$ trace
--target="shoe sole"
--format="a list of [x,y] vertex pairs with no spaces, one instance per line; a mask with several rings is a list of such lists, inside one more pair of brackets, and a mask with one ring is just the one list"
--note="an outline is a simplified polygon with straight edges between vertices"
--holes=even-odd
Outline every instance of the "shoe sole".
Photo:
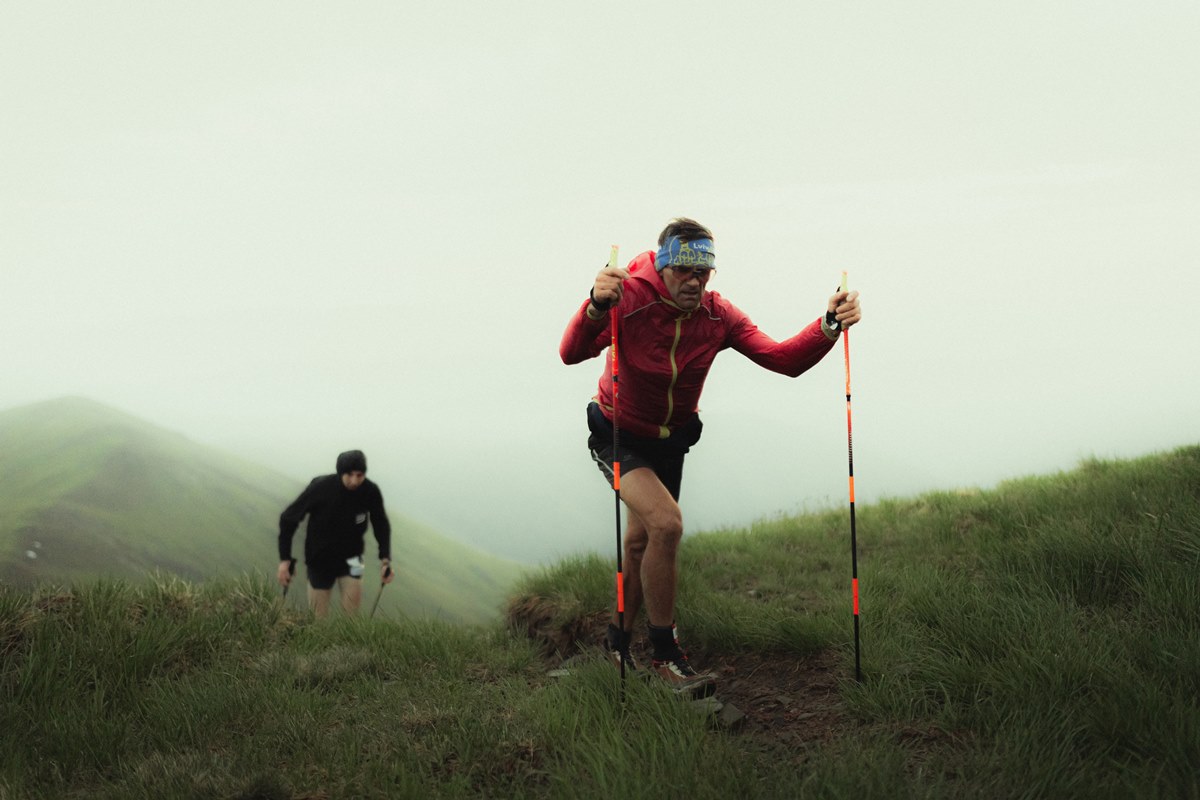
[[[643,669],[634,662],[626,662],[625,669],[625,674],[640,679],[647,680],[657,678],[669,686],[672,692],[681,697],[696,700],[701,700],[714,696],[716,689],[716,676],[711,673],[697,676],[685,682],[672,682],[658,674],[654,668]],[[619,661],[613,657],[613,651],[605,651],[605,660],[619,671],[621,666]]]
[[703,675],[684,683],[670,683],[663,679],[664,683],[668,683],[672,691],[678,696],[693,699],[703,699],[713,696],[716,691],[716,680],[714,676]]

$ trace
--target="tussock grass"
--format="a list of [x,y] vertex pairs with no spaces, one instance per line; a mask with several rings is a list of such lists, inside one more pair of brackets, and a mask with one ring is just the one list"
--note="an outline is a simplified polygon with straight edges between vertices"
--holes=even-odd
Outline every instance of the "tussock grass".
[[[709,652],[752,652],[784,659],[816,653],[834,654],[844,712],[836,724],[783,746],[766,731],[725,733],[652,683],[627,681],[624,704],[616,672],[598,660],[580,660],[564,680],[547,677],[540,644],[501,626],[466,627],[429,619],[316,621],[279,603],[277,588],[257,577],[198,585],[163,577],[142,584],[108,581],[77,588],[0,589],[0,797],[193,798],[596,798],[1060,798],[1200,798],[1200,447],[1132,461],[1089,461],[1073,472],[1006,483],[990,491],[942,492],[860,508],[864,678],[853,682],[846,515],[836,512],[763,520],[748,528],[691,535],[684,541],[679,621],[687,641]],[[509,606],[537,616],[540,629],[569,634],[607,610],[612,592],[612,563],[598,557],[578,557],[524,578]]]

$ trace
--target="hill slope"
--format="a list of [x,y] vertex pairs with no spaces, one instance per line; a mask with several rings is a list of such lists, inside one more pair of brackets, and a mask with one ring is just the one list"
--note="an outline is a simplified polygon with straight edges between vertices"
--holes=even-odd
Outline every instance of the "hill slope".
[[0,781],[0,797],[90,798],[301,797],[511,798],[515,800],[685,797],[695,800],[822,798],[959,800],[963,798],[1198,798],[1200,788],[1200,445],[1128,462],[1089,461],[1073,472],[1013,481],[989,491],[938,492],[863,507],[860,546],[864,583],[863,676],[855,681],[851,648],[845,513],[839,511],[783,518],[685,539],[679,620],[695,665],[719,672],[719,697],[746,712],[741,724],[713,735],[714,720],[652,680],[624,681],[593,645],[602,633],[612,590],[612,562],[598,557],[575,558],[524,580],[513,600],[511,625],[544,640],[543,659],[525,636],[428,620],[337,620],[319,624],[280,605],[277,588],[261,576],[198,585],[169,580],[133,587],[105,582],[67,592],[0,589]]
[[[73,582],[102,576],[136,578],[157,569],[194,580],[236,575],[248,571],[271,573],[277,560],[275,545],[279,512],[305,485],[100,404],[81,398],[67,398],[0,412],[0,580],[24,586],[40,581]],[[516,565],[492,558],[393,514],[393,543],[404,580],[381,601],[381,608],[395,607],[418,613],[440,613],[451,618],[475,620],[495,614],[506,586],[519,573]],[[301,552],[300,533],[293,552]]]

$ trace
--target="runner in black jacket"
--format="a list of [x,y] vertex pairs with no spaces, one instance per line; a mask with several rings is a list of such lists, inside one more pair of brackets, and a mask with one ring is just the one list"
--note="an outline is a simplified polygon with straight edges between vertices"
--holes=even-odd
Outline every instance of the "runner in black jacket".
[[369,521],[378,544],[382,583],[390,583],[393,578],[390,562],[390,525],[379,486],[365,477],[367,460],[361,450],[342,452],[337,459],[337,474],[315,477],[296,500],[283,511],[280,518],[278,581],[283,586],[289,585],[294,567],[291,555],[292,539],[301,521],[308,516],[305,544],[305,561],[309,582],[309,600],[318,618],[327,616],[334,582],[340,588],[342,608],[348,613],[355,613],[361,604],[364,540]]

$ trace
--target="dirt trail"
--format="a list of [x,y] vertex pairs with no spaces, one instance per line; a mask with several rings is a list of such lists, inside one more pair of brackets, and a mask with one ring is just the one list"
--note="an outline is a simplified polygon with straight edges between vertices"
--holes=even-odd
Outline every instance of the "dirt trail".
[[[738,735],[748,735],[801,758],[810,746],[844,733],[847,726],[853,724],[846,712],[838,691],[840,665],[835,655],[827,652],[806,657],[758,653],[733,653],[690,648],[688,657],[698,670],[715,672],[719,677],[717,696],[722,702],[736,706],[746,717],[737,728]],[[558,667],[568,657],[603,648],[608,615],[601,613],[557,627],[550,622],[551,615],[534,601],[509,610],[510,625],[541,643],[548,668]],[[645,637],[639,637],[631,649],[639,664],[650,664],[650,654]]]

